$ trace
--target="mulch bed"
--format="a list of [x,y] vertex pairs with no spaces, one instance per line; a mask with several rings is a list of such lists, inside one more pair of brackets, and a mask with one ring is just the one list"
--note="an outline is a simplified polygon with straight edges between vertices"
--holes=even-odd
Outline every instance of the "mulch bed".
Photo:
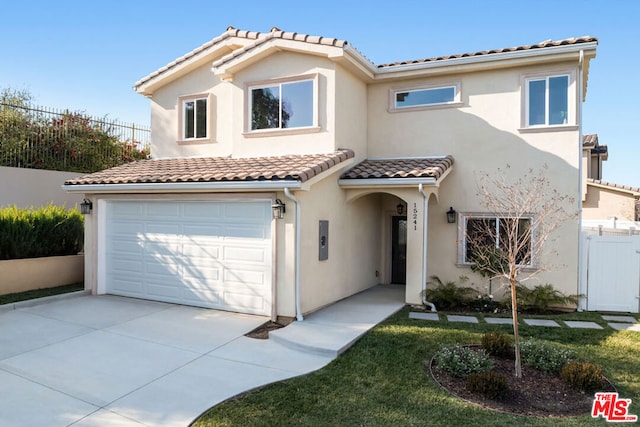
[[[432,377],[441,387],[460,398],[487,408],[504,412],[523,415],[543,417],[554,416],[573,416],[589,414],[591,410],[594,397],[594,393],[584,393],[571,388],[562,381],[559,376],[543,372],[522,363],[522,378],[518,379],[514,377],[514,361],[510,359],[492,357],[495,365],[493,370],[501,374],[506,378],[509,390],[508,396],[502,401],[491,400],[470,392],[466,388],[466,379],[455,378],[438,369],[435,356],[429,364]],[[605,380],[605,389],[597,391],[616,391],[614,386],[609,382]]]

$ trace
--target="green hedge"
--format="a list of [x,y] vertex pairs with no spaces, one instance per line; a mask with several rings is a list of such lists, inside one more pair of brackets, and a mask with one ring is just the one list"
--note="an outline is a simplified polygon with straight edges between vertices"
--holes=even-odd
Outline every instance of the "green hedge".
[[77,209],[67,209],[63,207],[49,205],[38,209],[20,209],[14,206],[0,209],[0,260],[69,255],[74,255],[81,251],[83,247],[84,219]]

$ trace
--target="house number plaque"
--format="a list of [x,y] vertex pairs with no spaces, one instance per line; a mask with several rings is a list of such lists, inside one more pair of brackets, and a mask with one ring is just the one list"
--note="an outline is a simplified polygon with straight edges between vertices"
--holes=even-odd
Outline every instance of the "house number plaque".
[[417,205],[414,201],[413,205],[412,216],[412,222],[414,227],[414,231],[417,230],[417,224],[418,212]]

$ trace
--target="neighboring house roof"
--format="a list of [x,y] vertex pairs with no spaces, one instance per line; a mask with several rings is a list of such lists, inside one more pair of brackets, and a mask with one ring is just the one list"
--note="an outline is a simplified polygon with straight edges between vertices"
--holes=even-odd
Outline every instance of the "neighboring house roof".
[[391,178],[433,178],[437,180],[444,175],[454,162],[453,156],[444,156],[442,157],[406,158],[384,159],[368,159],[359,163],[342,174],[340,179],[347,180]]
[[598,145],[598,135],[596,134],[585,134],[582,139],[583,143],[583,147],[588,148],[592,148]]
[[583,36],[585,37],[572,38],[555,41],[551,40],[547,40],[536,44],[513,47],[488,50],[429,58],[381,64],[376,67],[383,68],[394,67],[402,65],[416,64],[462,58],[482,56],[505,53],[531,50],[579,44],[585,43],[598,42],[597,38],[590,36]]
[[340,163],[354,157],[354,151],[346,149],[327,154],[293,155],[272,157],[238,158],[220,157],[194,158],[153,159],[134,162],[65,181],[65,186],[88,185],[163,183],[213,182],[290,181],[304,182]]
[[635,196],[640,196],[640,188],[634,187],[618,184],[608,182],[589,178],[587,180],[587,184],[597,185],[598,186],[611,188],[612,189],[629,193],[631,193]]

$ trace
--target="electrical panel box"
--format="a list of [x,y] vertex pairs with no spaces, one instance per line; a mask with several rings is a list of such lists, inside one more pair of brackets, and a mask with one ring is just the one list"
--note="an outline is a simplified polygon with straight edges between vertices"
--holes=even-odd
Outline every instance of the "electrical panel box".
[[329,222],[326,220],[319,220],[319,260],[327,260],[329,255],[328,254],[329,230]]

